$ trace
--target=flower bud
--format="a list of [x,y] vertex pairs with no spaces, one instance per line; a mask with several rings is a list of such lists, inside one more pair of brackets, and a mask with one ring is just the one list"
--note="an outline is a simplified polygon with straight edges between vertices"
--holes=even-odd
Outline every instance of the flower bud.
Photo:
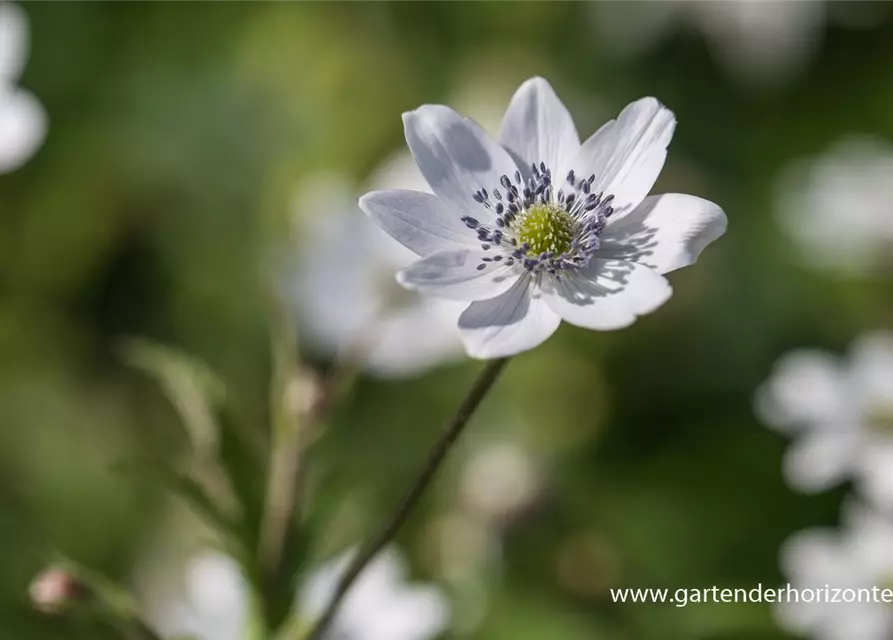
[[29,587],[29,596],[34,607],[41,612],[48,614],[57,614],[76,601],[81,600],[86,594],[86,588],[70,571],[57,567],[48,567],[36,576],[32,581]]

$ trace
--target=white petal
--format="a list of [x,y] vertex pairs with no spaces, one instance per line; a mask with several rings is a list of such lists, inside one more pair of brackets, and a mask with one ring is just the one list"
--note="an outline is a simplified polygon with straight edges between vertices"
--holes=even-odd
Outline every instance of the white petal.
[[888,513],[893,513],[893,441],[889,438],[875,437],[863,447],[859,454],[859,485],[861,492],[871,504]]
[[208,551],[201,554],[191,560],[188,566],[186,580],[189,598],[198,611],[210,617],[232,614],[245,605],[247,598],[247,587],[238,564],[231,558],[216,551]]
[[893,521],[890,520],[890,511],[882,511],[858,498],[848,497],[841,508],[841,520],[845,527],[847,541],[853,567],[865,575],[888,576],[893,568]]
[[839,573],[841,549],[839,534],[833,529],[810,529],[795,534],[783,543],[780,554],[781,566],[785,574],[794,581],[811,587],[819,580],[824,581],[828,577]]
[[354,587],[346,598],[337,620],[337,626],[351,627],[360,629],[375,623],[383,608],[395,606],[393,596],[397,590],[401,588],[408,572],[407,562],[395,548],[388,548],[373,559],[358,579]]
[[463,358],[464,354],[457,326],[457,319],[467,303],[409,294],[416,298],[412,302],[386,313],[377,324],[367,360],[369,368],[377,374],[390,377],[413,376],[444,363]]
[[[394,273],[418,260],[418,255],[395,240],[358,209],[349,185],[334,176],[317,175],[310,178],[307,186],[296,191],[294,210],[296,230],[300,230],[300,242],[289,263],[283,266],[283,291],[302,324],[303,335],[309,347],[338,354],[351,354],[370,370],[378,375],[399,376],[412,375],[465,355],[456,324],[459,315],[468,303],[431,298],[405,291],[394,279]],[[434,196],[426,195],[442,207]]]
[[[794,588],[803,589],[823,588],[827,584],[837,585],[847,582],[852,569],[842,547],[839,532],[831,529],[810,529],[795,534],[781,545],[780,562],[782,570]],[[827,624],[830,608],[824,603],[787,601],[778,604],[774,610],[782,626],[788,630],[804,633]]]
[[672,137],[676,122],[674,114],[653,97],[641,99],[628,105],[615,121],[610,121],[584,143],[570,167],[583,179],[594,173],[593,191],[614,195],[615,211],[621,214],[635,207],[648,195],[662,168],[666,157],[667,147]]
[[526,168],[535,163],[544,162],[553,172],[554,176],[564,176],[569,168],[567,165],[580,148],[580,141],[572,117],[547,81],[538,77],[524,82],[513,97],[502,122],[500,142],[515,155],[516,163]]
[[357,638],[361,637],[365,640],[427,640],[438,637],[446,629],[449,619],[449,607],[446,599],[439,589],[432,587],[421,586],[417,587],[405,587],[391,594],[387,603],[383,602],[364,625],[352,625],[351,628],[356,630]]
[[638,316],[652,312],[659,307],[670,297],[672,290],[665,278],[647,267],[636,263],[617,260],[593,259],[585,270],[553,280],[545,289],[546,302],[553,311],[566,321],[577,326],[597,330],[612,330],[625,327],[633,323]]
[[700,26],[719,61],[744,81],[767,85],[793,79],[796,72],[801,71],[820,45],[827,10],[821,2],[774,2],[750,1],[746,2],[706,2],[693,4],[692,17]]
[[490,258],[497,254],[493,251],[461,249],[441,251],[431,254],[396,274],[398,282],[406,288],[428,294],[450,299],[468,301],[485,300],[499,295],[509,289],[518,277],[515,267],[506,267],[504,261],[496,262],[482,262],[483,258]]
[[800,350],[786,355],[777,362],[769,379],[757,394],[757,409],[762,419],[770,425],[783,431],[793,431],[812,427],[818,424],[837,423],[848,425],[856,419],[850,410],[848,399],[849,392],[843,368],[835,356],[820,351]]
[[[885,604],[863,601],[845,605],[844,609],[838,613],[835,608],[833,615],[826,626],[820,629],[822,636],[815,636],[821,640],[885,640],[890,637],[893,626],[893,616]],[[877,583],[884,584],[885,575],[874,581],[868,576],[863,576],[861,581],[857,582],[857,588],[868,588]]]
[[495,141],[478,125],[470,119],[461,116],[447,107],[439,105],[426,105],[403,115],[405,137],[418,167],[435,194],[447,203],[455,206],[479,219],[492,219],[495,215],[472,198],[473,193],[485,188],[490,194],[494,188],[500,188],[500,178],[503,174],[512,177],[517,167],[506,150]]
[[25,64],[29,37],[27,16],[21,8],[9,2],[1,2],[0,7],[0,84],[12,83],[18,79]]
[[473,231],[460,221],[461,214],[455,211],[451,211],[434,195],[413,191],[395,190],[369,192],[359,200],[360,207],[386,232],[405,246],[419,255],[425,256],[440,250],[478,247],[480,243]]
[[[406,584],[407,566],[400,553],[389,547],[374,559],[347,596],[334,622],[333,631],[336,637],[362,638],[366,640],[427,640],[440,634],[446,626],[449,616],[449,607],[442,593],[434,587],[410,585]],[[350,552],[313,573],[305,583],[296,601],[296,607],[301,614],[314,618],[320,615],[334,592],[337,582],[355,552]]]
[[[335,593],[340,579],[355,554],[355,549],[328,562],[321,567],[314,570],[310,575],[305,577],[301,586],[295,596],[294,606],[299,615],[311,619],[315,619],[322,615],[327,605]],[[346,607],[350,599],[345,602]]]
[[526,276],[517,280],[513,287],[498,297],[488,300],[473,303],[459,318],[459,329],[468,354],[473,357],[485,359],[510,356],[534,348],[550,337],[560,325],[560,317],[547,307],[540,291],[530,283],[530,278]]
[[639,206],[627,214],[611,219],[604,231],[599,255],[634,261],[653,268],[659,273],[664,273],[693,264],[705,247],[724,233],[727,226],[726,215],[716,204],[697,197],[680,194],[666,194],[646,197]]
[[347,181],[335,176],[314,175],[296,194],[294,205],[294,220],[298,243],[290,256],[292,260],[284,285],[289,299],[302,324],[302,330],[308,344],[325,351],[336,353],[357,348],[358,343],[364,344],[376,321],[391,308],[395,297],[406,294],[393,279],[397,270],[407,266],[417,259],[415,254],[390,237],[357,207],[355,197]]
[[850,354],[852,383],[852,391],[859,399],[863,407],[869,411],[893,411],[893,334],[882,332],[872,332],[861,336],[851,347]]
[[858,438],[854,429],[841,432],[828,429],[817,429],[802,435],[791,444],[783,461],[783,471],[787,481],[795,489],[809,493],[821,492],[838,484],[852,471],[855,464],[858,445]]
[[439,636],[448,624],[449,608],[444,595],[435,586],[418,586],[404,584],[405,576],[401,578],[385,584],[364,584],[358,581],[353,602],[346,603],[336,623],[336,628],[343,630],[345,637],[367,640],[427,640]]
[[0,174],[15,170],[31,157],[43,141],[46,133],[46,117],[43,106],[27,91],[0,87]]

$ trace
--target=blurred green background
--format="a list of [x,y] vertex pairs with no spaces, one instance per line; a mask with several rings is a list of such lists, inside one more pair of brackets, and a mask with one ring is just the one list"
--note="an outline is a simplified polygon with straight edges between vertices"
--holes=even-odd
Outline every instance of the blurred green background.
[[[752,411],[752,394],[782,352],[802,344],[841,350],[863,329],[882,327],[891,321],[893,290],[883,278],[842,278],[804,268],[773,216],[775,178],[794,159],[819,152],[850,131],[893,137],[893,16],[885,3],[823,5],[802,64],[769,80],[729,66],[699,22],[680,14],[659,37],[633,22],[649,5],[537,2],[411,3],[25,3],[33,40],[22,84],[42,102],[50,118],[46,142],[29,162],[0,182],[0,639],[112,638],[90,622],[41,616],[29,605],[26,586],[54,549],[126,583],[145,545],[165,520],[170,504],[162,490],[116,469],[121,461],[148,456],[175,465],[188,444],[182,426],[160,390],[120,358],[121,338],[141,335],[204,360],[225,382],[234,414],[261,444],[266,441],[269,371],[268,264],[287,226],[294,184],[321,171],[341,173],[360,185],[382,160],[403,147],[400,112],[493,87],[502,109],[516,86],[531,75],[544,75],[568,104],[583,138],[632,99],[653,94],[675,111],[679,123],[657,191],[691,192],[719,203],[729,215],[730,229],[693,267],[671,275],[676,294],[664,308],[622,332],[597,334],[564,325],[547,344],[514,360],[436,488],[399,538],[420,579],[443,582],[445,567],[437,523],[455,510],[456,474],[464,455],[496,432],[523,441],[539,461],[543,487],[536,502],[500,526],[502,569],[486,573],[483,618],[466,637],[490,640],[748,640],[784,638],[766,605],[627,605],[611,603],[609,587],[745,587],[782,582],[777,566],[778,545],[794,530],[836,520],[841,491],[810,498],[791,493],[780,477],[784,439],[761,426]],[[400,494],[481,364],[467,359],[406,380],[364,375],[310,454],[325,479],[315,509],[354,505],[351,519],[320,520],[345,541],[360,538],[380,520]],[[611,34],[644,46],[633,54],[614,47]],[[327,361],[308,349],[312,365],[325,369]],[[458,594],[453,619],[465,616]]]

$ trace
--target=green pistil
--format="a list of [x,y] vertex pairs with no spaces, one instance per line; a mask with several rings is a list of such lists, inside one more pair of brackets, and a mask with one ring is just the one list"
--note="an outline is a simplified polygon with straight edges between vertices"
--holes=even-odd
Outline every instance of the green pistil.
[[518,237],[521,242],[529,245],[531,254],[536,255],[547,252],[553,252],[558,255],[563,253],[570,249],[573,237],[574,220],[570,214],[562,208],[553,204],[538,204],[533,206],[520,218],[517,228]]

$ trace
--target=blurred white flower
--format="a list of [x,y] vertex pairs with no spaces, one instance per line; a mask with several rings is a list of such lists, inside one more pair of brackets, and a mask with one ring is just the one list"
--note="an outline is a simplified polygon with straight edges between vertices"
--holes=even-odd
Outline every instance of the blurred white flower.
[[600,40],[619,53],[634,53],[656,44],[679,25],[692,24],[703,33],[721,63],[743,80],[769,83],[786,79],[804,67],[817,48],[825,20],[825,4],[817,0],[730,0],[722,1],[684,0],[665,0],[654,2],[597,2],[592,4]]
[[471,303],[459,318],[460,333],[468,355],[483,359],[510,356],[538,346],[555,332],[562,320],[592,330],[620,329],[662,305],[672,293],[663,274],[694,263],[703,249],[726,230],[726,216],[718,206],[701,198],[679,194],[647,196],[662,168],[675,126],[675,116],[654,98],[644,98],[629,105],[582,145],[569,112],[545,80],[536,77],[522,84],[510,102],[498,143],[473,121],[442,105],[426,105],[403,115],[406,141],[420,170],[436,195],[403,189],[371,192],[362,197],[359,205],[392,236],[422,258],[398,274],[398,281],[409,289],[431,295]]
[[[414,254],[384,233],[359,210],[355,196],[343,180],[317,178],[312,188],[303,190],[296,204],[296,225],[301,229],[290,295],[307,337],[321,348],[348,358],[357,358],[375,374],[391,376],[412,375],[463,356],[456,323],[462,304],[432,299],[406,291],[397,284],[393,273],[413,262]],[[384,188],[396,179],[418,184],[420,179],[407,153],[387,163],[372,182]]]
[[779,182],[777,212],[781,223],[801,247],[804,259],[816,266],[840,269],[851,273],[862,274],[893,267],[890,257],[893,241],[893,145],[880,139],[854,136],[841,140],[818,157],[796,163],[783,173]]
[[6,2],[0,2],[0,174],[15,170],[31,157],[43,141],[46,131],[46,115],[44,109],[31,93],[16,86],[25,65],[29,42],[28,20],[24,11],[17,6]]
[[[406,585],[408,569],[402,557],[392,548],[378,555],[364,571],[346,598],[332,627],[331,636],[338,640],[428,640],[441,635],[448,625],[450,615],[447,600],[438,588],[428,585]],[[311,577],[300,595],[300,611],[312,619],[321,615],[335,592],[337,583],[350,561],[350,556],[346,555]]]
[[176,577],[183,582],[171,590],[168,585],[154,585],[156,589],[138,589],[138,597],[141,601],[145,618],[149,625],[165,638],[189,637],[198,640],[242,640],[246,637],[250,616],[250,594],[239,568],[231,558],[216,552],[205,552],[189,561],[184,575]]
[[[407,568],[401,556],[391,548],[378,556],[361,575],[344,601],[327,636],[332,640],[429,640],[438,636],[448,626],[449,608],[444,595],[436,587],[406,584]],[[208,551],[192,559],[187,566],[181,590],[173,590],[158,584],[154,592],[142,594],[144,613],[149,624],[165,637],[191,636],[198,640],[245,640],[250,618],[250,590],[235,561],[221,553]],[[308,624],[320,615],[334,593],[335,585],[350,559],[348,554],[310,575],[297,597],[295,613],[301,623]]]
[[810,492],[822,491],[850,478],[855,480],[860,491],[875,506],[893,512],[893,335],[878,333],[863,336],[853,344],[847,361],[820,351],[797,351],[783,357],[776,365],[773,374],[757,393],[757,409],[766,422],[795,439],[785,458],[784,469],[788,482],[797,489]]
[[542,491],[543,479],[539,466],[530,453],[514,441],[506,440],[477,445],[464,465],[460,476],[459,497],[462,506],[477,517],[490,523],[499,523],[512,517],[535,501]]
[[887,603],[870,601],[865,592],[860,596],[857,590],[855,602],[844,602],[843,589],[888,589],[893,579],[893,523],[886,517],[864,506],[849,504],[844,512],[843,530],[821,529],[807,530],[796,534],[786,542],[781,551],[781,566],[792,587],[798,590],[809,589],[823,592],[828,587],[830,599],[835,597],[831,589],[839,589],[837,601],[829,602],[829,597],[814,598],[814,602],[792,601],[780,603],[775,607],[776,618],[789,631],[819,640],[888,640],[893,634],[893,608]]

